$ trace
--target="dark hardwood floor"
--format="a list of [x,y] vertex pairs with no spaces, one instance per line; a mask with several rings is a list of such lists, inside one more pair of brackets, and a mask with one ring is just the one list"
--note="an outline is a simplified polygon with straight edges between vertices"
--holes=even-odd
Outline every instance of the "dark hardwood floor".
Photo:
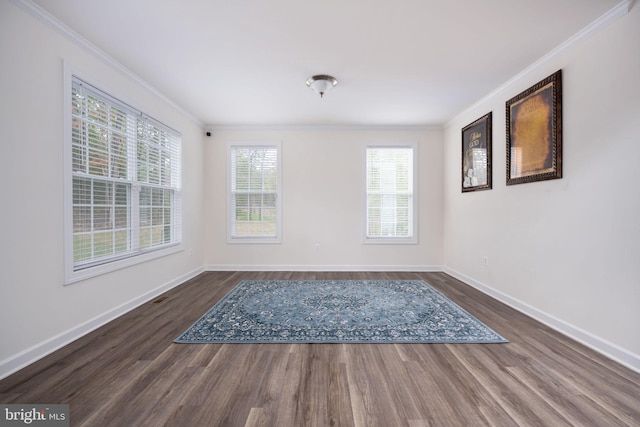
[[[640,375],[604,357],[443,273],[206,272],[1,381],[0,403],[69,403],[72,426],[293,426],[409,426],[640,426]],[[171,342],[242,279],[423,279],[509,340],[507,344],[177,344]]]

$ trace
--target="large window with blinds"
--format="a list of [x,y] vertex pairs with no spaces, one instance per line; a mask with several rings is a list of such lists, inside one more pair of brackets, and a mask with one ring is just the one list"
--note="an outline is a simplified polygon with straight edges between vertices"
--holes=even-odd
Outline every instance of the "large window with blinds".
[[67,193],[68,246],[67,253],[67,282],[91,276],[142,261],[136,257],[176,246],[182,241],[181,212],[180,172],[181,134],[82,80],[72,76],[69,110],[70,131],[67,138],[69,152]]
[[365,155],[366,161],[366,198],[364,243],[417,243],[416,224],[416,169],[415,165],[416,153],[416,144],[404,145],[367,146]]
[[228,199],[228,241],[234,243],[279,243],[281,239],[281,205],[280,184],[281,180],[280,151],[281,143],[261,143],[257,144],[228,144],[228,155],[229,184]]

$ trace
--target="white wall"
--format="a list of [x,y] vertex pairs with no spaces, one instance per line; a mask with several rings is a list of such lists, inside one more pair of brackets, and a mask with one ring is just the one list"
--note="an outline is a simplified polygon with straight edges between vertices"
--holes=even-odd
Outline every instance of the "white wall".
[[[0,5],[0,95],[0,134],[3,154],[0,181],[4,183],[0,213],[0,377],[83,332],[147,298],[151,298],[157,291],[201,270],[204,260],[201,234],[202,214],[202,132],[199,125],[126,75],[34,17],[4,0]],[[63,232],[63,97],[68,95],[63,92],[63,59],[101,85],[103,89],[180,131],[183,137],[183,162],[190,166],[183,171],[184,233],[185,251],[140,265],[64,287]]]
[[[640,369],[640,208],[640,9],[636,8],[611,25],[553,57],[474,108],[457,117],[445,128],[444,227],[445,237],[444,262],[450,272],[596,347],[606,351],[623,362]],[[563,179],[511,186],[505,185],[505,101],[559,69],[563,72]],[[461,127],[493,110],[493,190],[461,194],[460,187]],[[490,258],[488,268],[483,265],[483,256]]]
[[[227,269],[360,270],[379,270],[398,269],[403,270],[440,268],[442,261],[442,131],[438,129],[418,129],[410,130],[337,128],[336,129],[224,130],[215,131],[205,144],[206,240],[206,261],[210,269]],[[245,142],[268,141],[282,141],[283,238],[281,244],[228,244],[226,238],[226,143],[240,141]],[[368,143],[399,142],[418,142],[419,237],[417,245],[362,245],[362,229],[364,214],[364,146]],[[320,250],[315,252],[314,245],[320,243]]]

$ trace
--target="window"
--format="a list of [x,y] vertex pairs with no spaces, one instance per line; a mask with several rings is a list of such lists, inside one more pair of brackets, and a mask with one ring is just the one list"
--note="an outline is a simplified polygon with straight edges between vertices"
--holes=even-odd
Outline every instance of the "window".
[[229,194],[228,241],[238,243],[280,243],[281,237],[280,168],[280,143],[275,144],[232,144],[228,145],[229,165]]
[[416,231],[415,162],[416,145],[406,145],[366,146],[366,204],[365,243],[417,243]]
[[[132,261],[132,257],[158,251],[181,243],[180,160],[181,136],[176,132],[74,76],[71,79],[70,108],[70,131],[67,140],[70,153],[67,205],[71,205],[66,219],[71,222],[67,236],[67,283],[142,261],[143,259]],[[119,262],[129,258],[127,263]]]

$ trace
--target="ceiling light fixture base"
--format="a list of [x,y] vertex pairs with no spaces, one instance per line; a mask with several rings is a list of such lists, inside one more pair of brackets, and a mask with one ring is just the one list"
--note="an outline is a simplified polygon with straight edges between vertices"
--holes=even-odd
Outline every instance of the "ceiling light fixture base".
[[327,91],[331,89],[337,85],[337,79],[329,75],[322,74],[309,77],[306,82],[307,86],[319,94],[322,98]]

